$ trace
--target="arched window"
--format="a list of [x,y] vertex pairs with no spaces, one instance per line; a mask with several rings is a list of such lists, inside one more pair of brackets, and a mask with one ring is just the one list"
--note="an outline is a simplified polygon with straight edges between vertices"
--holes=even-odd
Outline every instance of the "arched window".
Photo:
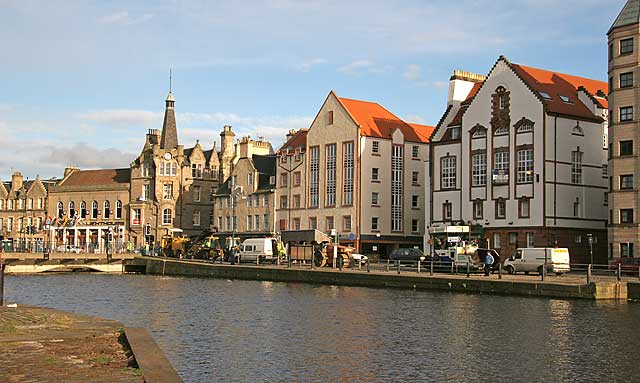
[[80,207],[80,217],[84,219],[85,218],[87,217],[87,213],[86,202],[84,201],[82,201]]
[[574,135],[584,136],[584,132],[582,128],[578,125],[577,125],[573,128],[572,133]]
[[58,218],[62,218],[64,214],[64,209],[63,204],[62,202],[58,202],[57,207],[57,214]]
[[110,217],[110,205],[109,201],[105,201],[104,203],[104,207],[103,214],[104,219],[109,219]]
[[69,202],[68,216],[70,219],[74,218],[76,213],[75,208],[75,204],[72,200],[71,202]]
[[163,216],[162,214],[163,224],[166,225],[171,225],[172,223],[172,210],[168,208],[164,209],[163,210]]
[[92,212],[91,217],[92,219],[96,219],[98,218],[99,208],[98,210],[98,205],[97,201],[93,201],[92,204]]
[[122,217],[122,203],[119,199],[116,203],[115,219],[121,219]]

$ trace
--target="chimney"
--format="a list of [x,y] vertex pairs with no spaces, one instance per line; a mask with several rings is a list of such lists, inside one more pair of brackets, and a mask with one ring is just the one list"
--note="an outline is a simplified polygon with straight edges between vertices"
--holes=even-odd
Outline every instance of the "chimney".
[[250,141],[250,136],[244,136],[246,137],[242,137],[242,138],[238,144],[239,148],[239,157],[242,158],[249,157],[249,147],[251,140]]
[[290,129],[286,135],[286,139],[287,141],[296,134],[296,131],[294,129]]
[[486,76],[469,72],[458,70],[454,70],[454,73],[450,80],[448,98],[448,105],[450,105],[454,102],[461,102],[465,100],[471,91],[474,85],[477,83],[483,82],[486,78]]
[[63,178],[70,174],[71,173],[76,170],[79,170],[79,168],[74,166],[68,166],[66,167],[65,168]]
[[12,189],[14,190],[18,190],[22,188],[23,184],[23,178],[22,174],[18,171],[17,171],[12,174]]

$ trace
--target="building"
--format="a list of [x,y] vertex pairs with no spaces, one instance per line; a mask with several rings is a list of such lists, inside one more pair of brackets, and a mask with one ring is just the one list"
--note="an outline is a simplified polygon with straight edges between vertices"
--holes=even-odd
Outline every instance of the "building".
[[608,32],[609,118],[610,118],[609,139],[609,228],[609,258],[628,257],[636,257],[638,250],[638,243],[640,236],[640,221],[638,213],[640,209],[640,201],[637,178],[640,164],[640,122],[633,110],[638,111],[640,106],[635,78],[640,76],[639,68],[640,14],[640,0],[629,0],[613,24]]
[[392,248],[400,246],[422,246],[424,231],[424,163],[429,157],[428,138],[433,128],[416,124],[408,124],[377,103],[338,97],[333,91],[328,95],[308,130],[290,134],[278,154],[277,201],[276,212],[279,230],[300,229],[317,229],[327,233],[335,228],[341,243],[354,246],[363,252],[371,254],[388,254]]
[[501,56],[486,77],[456,70],[451,79],[447,109],[431,137],[431,151],[428,166],[430,177],[426,192],[431,208],[426,210],[426,220],[431,226],[424,239],[429,248],[440,245],[431,234],[434,228],[450,225],[472,225],[475,237],[489,240],[485,244],[498,250],[501,255],[509,255],[516,247],[569,247],[574,263],[590,263],[588,235],[592,235],[594,263],[606,262],[607,183],[607,128],[608,104],[606,96],[606,83],[512,63]]
[[56,180],[42,180],[38,177],[31,181],[25,180],[20,172],[13,172],[11,182],[0,182],[0,249],[5,251],[22,250],[35,252],[43,251],[43,246],[46,240],[46,233],[44,227],[46,222],[47,204],[47,194],[50,187],[55,184]]

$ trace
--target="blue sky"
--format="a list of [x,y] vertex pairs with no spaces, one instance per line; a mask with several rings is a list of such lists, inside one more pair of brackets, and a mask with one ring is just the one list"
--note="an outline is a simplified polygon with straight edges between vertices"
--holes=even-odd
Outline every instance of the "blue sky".
[[127,167],[142,147],[147,129],[161,128],[169,69],[173,67],[173,82],[180,142],[190,147],[198,138],[203,146],[210,147],[224,124],[232,125],[239,135],[265,136],[278,146],[287,130],[307,127],[332,88],[339,96],[379,102],[400,117],[412,122],[435,124],[445,109],[448,81],[454,68],[486,74],[501,53],[514,62],[606,81],[606,33],[626,1],[622,0],[478,0],[440,1],[347,0],[177,1],[62,1],[0,0],[0,79],[0,177],[7,180],[13,170],[21,170],[25,176],[60,177],[66,164],[84,168]]

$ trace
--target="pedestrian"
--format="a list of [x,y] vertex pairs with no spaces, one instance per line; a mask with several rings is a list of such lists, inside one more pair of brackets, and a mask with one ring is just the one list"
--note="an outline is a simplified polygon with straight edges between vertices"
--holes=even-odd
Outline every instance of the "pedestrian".
[[493,266],[494,261],[494,257],[489,253],[488,253],[485,258],[484,270],[485,276],[489,276],[490,274],[492,264]]

